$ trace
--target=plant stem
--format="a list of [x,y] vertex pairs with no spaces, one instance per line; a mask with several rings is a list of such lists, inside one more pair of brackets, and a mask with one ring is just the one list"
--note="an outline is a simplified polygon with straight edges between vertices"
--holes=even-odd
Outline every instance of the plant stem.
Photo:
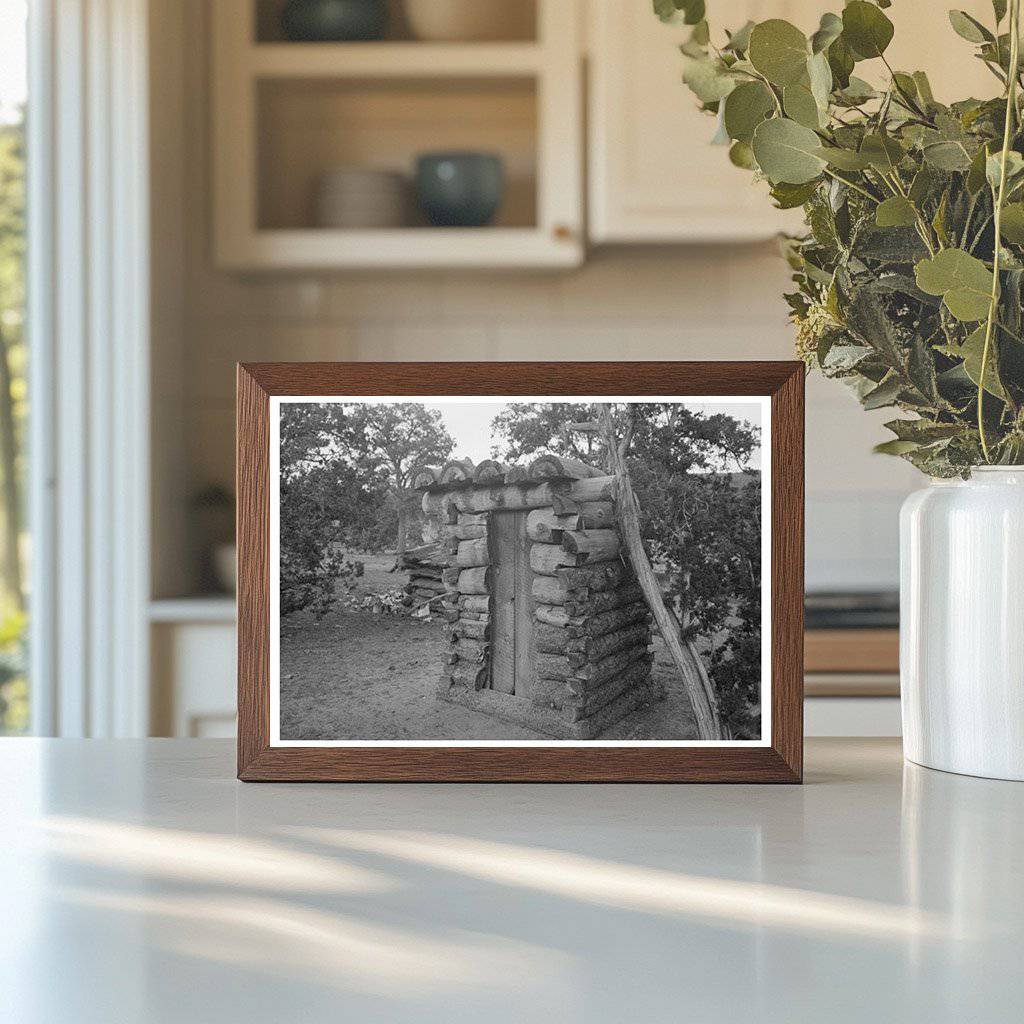
[[876,196],[854,182],[850,181],[835,174],[826,167],[822,170],[826,175],[853,189],[866,197],[873,203],[877,204],[880,200]]
[[1011,329],[1000,319],[996,321],[998,327],[1017,341],[1024,345],[1024,337]]
[[780,118],[784,116],[784,111],[780,100],[773,87],[766,77],[755,71],[753,75],[764,84],[772,98],[777,114]]
[[992,461],[984,423],[984,407],[985,383],[993,332],[998,309],[1001,244],[1001,217],[1006,188],[1007,163],[1016,109],[1016,90],[1018,81],[1019,49],[1019,24],[1020,0],[1011,0],[1009,13],[1010,55],[1010,71],[1007,84],[1006,107],[998,189],[995,199],[994,214],[994,245],[992,287],[978,382],[978,426],[983,455],[987,464]]
[[971,254],[979,243],[984,232],[992,219],[992,215],[988,214],[984,219],[968,249]]
[[[915,205],[911,204],[913,206],[916,223],[915,227],[918,234],[932,257],[936,254],[929,226]],[[887,185],[894,194],[907,200],[908,195],[900,180],[898,172],[889,159],[891,174],[887,176],[879,170],[878,174],[883,183]]]
[[[891,87],[895,89],[907,107],[922,118],[927,118],[927,114],[919,105],[913,97],[906,93],[896,80],[895,72],[883,54],[879,54],[883,63],[890,74],[890,81]],[[931,125],[926,119],[925,123]]]

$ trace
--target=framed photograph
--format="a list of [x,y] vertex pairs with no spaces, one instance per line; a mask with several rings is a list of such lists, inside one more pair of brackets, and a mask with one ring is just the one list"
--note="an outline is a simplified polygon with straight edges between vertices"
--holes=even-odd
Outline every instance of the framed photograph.
[[411,363],[243,364],[238,367],[238,774],[242,780],[578,781],[799,782],[802,768],[803,527],[803,366],[798,362],[608,362],[600,363]]

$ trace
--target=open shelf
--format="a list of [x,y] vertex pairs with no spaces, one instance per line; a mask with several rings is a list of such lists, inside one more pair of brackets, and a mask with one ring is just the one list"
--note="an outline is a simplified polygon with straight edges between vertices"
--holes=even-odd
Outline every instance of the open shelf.
[[[398,23],[399,37],[376,43],[309,43],[280,41],[278,0],[219,0],[213,9],[214,240],[217,264],[229,269],[271,269],[369,267],[566,267],[583,261],[581,59],[576,0],[535,0],[532,38],[500,42],[442,43],[412,41]],[[407,226],[372,229],[319,226],[314,200],[323,177],[342,168],[359,167],[403,173],[410,187],[419,154],[453,150],[499,154],[506,174],[503,199],[492,223],[481,228],[432,228],[411,202]]]
[[[406,229],[430,230],[412,197],[415,162],[418,155],[429,151],[476,150],[498,153],[504,166],[506,188],[492,227],[467,229],[463,235],[510,228],[535,228],[537,223],[537,125],[535,84],[532,79],[404,80],[349,79],[277,79],[259,82],[256,108],[259,144],[257,172],[258,230],[331,230],[315,223],[314,200],[322,176],[339,167],[362,166],[399,172],[404,176],[409,194]],[[375,245],[377,232],[358,231],[357,245]],[[444,228],[443,235],[453,242],[454,231]]]
[[[506,0],[505,19],[500,28],[502,38],[511,41],[534,42],[538,35],[538,0]],[[286,41],[283,29],[281,16],[285,0],[252,0],[251,38],[257,45],[264,46]],[[406,11],[406,0],[388,0],[388,22],[384,41],[393,42],[420,43],[415,34],[413,24]],[[463,43],[467,46],[486,46],[486,43]],[[299,46],[314,46],[314,43],[298,43]],[[373,43],[355,43],[354,46],[367,46]]]
[[250,46],[244,58],[252,74],[258,78],[293,77],[439,77],[528,75],[537,73],[541,68],[544,53],[536,44],[525,42],[466,44],[456,43],[385,42],[363,43],[283,43]]
[[237,264],[254,269],[267,269],[284,266],[299,269],[323,269],[342,266],[369,268],[417,268],[444,267],[481,269],[513,265],[524,268],[569,267],[578,265],[580,259],[570,238],[561,246],[553,244],[530,228],[496,228],[462,229],[411,228],[390,230],[304,230],[255,232]]
[[187,623],[234,623],[237,617],[236,602],[234,597],[226,595],[204,595],[200,596],[160,599],[153,599],[149,605],[149,618],[152,623],[182,624]]

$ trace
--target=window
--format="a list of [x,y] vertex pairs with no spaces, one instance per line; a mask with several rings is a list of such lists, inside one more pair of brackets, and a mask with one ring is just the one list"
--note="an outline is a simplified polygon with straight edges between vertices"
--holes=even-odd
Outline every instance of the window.
[[26,240],[25,199],[26,24],[27,6],[24,0],[0,0],[0,734],[23,733],[29,727],[29,692],[26,665],[27,620],[26,605],[26,559],[29,555],[25,518],[25,474],[24,443],[27,411],[25,321],[25,262]]

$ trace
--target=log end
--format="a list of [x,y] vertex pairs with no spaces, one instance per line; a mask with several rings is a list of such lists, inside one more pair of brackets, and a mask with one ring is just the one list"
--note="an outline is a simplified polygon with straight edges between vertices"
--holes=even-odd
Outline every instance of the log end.
[[411,474],[411,488],[415,490],[428,490],[437,489],[440,485],[440,471],[437,467],[429,466],[419,466],[414,469]]
[[473,479],[476,484],[501,484],[505,482],[507,467],[494,460],[488,459],[478,463],[474,470]]
[[601,471],[580,461],[549,454],[540,456],[529,464],[528,473],[530,478],[537,481],[550,480],[577,480],[599,475]]
[[469,458],[461,460],[451,460],[442,467],[439,476],[439,483],[447,485],[473,483],[474,465]]

